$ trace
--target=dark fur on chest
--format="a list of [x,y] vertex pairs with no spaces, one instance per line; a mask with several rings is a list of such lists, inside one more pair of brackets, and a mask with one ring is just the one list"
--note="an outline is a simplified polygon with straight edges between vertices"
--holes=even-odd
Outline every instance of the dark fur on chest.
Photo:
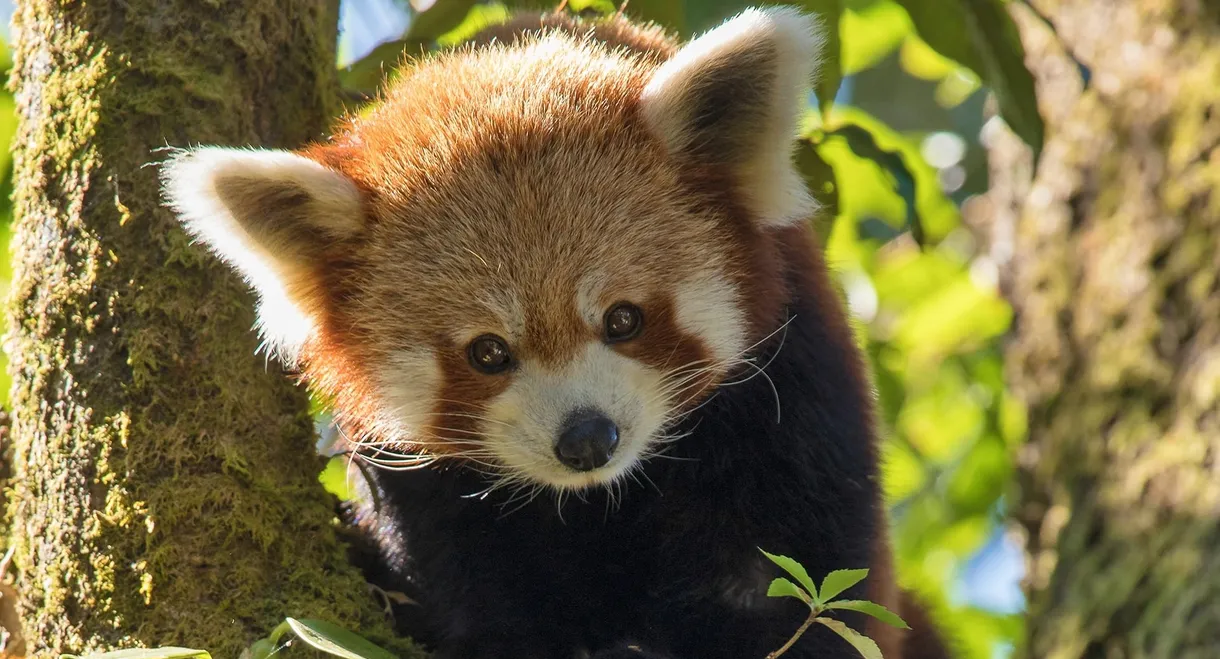
[[[627,480],[613,501],[604,490],[565,498],[561,506],[550,492],[524,503],[501,491],[482,498],[473,495],[488,487],[481,477],[457,465],[409,472],[371,472],[370,477],[379,499],[379,509],[363,511],[364,521],[376,529],[390,581],[380,586],[405,591],[421,604],[399,612],[401,631],[437,648],[444,657],[529,657],[563,659],[592,655],[625,644],[637,644],[660,656],[678,659],[761,658],[784,643],[808,612],[796,601],[765,598],[766,586],[781,572],[761,559],[759,548],[797,558],[817,580],[832,569],[869,567],[881,516],[868,396],[849,334],[830,291],[811,291],[805,273],[789,272],[791,322],[763,347],[756,363],[766,365],[766,377],[741,373],[738,384],[725,387],[682,424],[689,433],[662,458],[650,461],[637,481]],[[817,625],[787,656],[848,657],[854,651]],[[849,594],[864,598],[863,586]]]

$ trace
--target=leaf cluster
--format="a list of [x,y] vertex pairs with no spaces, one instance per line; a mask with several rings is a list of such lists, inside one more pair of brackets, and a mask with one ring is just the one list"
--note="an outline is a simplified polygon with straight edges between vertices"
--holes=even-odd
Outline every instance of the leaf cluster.
[[869,571],[865,569],[848,569],[831,571],[823,580],[821,587],[817,587],[803,566],[791,558],[762,551],[765,556],[795,579],[796,583],[786,578],[780,577],[773,580],[766,594],[771,597],[791,597],[801,600],[809,607],[810,613],[805,622],[784,646],[769,655],[767,659],[775,659],[788,650],[812,624],[820,624],[832,630],[852,646],[866,659],[882,659],[881,651],[873,640],[846,625],[842,621],[823,615],[835,611],[853,611],[873,617],[887,624],[904,629],[909,629],[908,625],[897,615],[881,605],[867,600],[836,600],[838,596],[865,579]]

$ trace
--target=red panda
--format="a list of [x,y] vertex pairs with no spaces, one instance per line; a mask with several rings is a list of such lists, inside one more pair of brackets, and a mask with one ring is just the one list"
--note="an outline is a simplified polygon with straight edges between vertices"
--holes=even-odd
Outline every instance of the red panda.
[[[621,18],[591,24],[553,15],[490,30],[471,46],[409,64],[369,110],[347,120],[330,140],[295,151],[201,147],[180,152],[162,169],[166,196],[189,232],[244,276],[259,296],[258,328],[269,348],[331,400],[358,456],[378,467],[367,473],[374,501],[359,512],[397,589],[411,592],[425,614],[402,629],[429,644],[441,658],[759,659],[782,646],[805,617],[800,602],[764,596],[775,573],[758,548],[797,558],[817,580],[834,569],[871,567],[870,578],[847,593],[899,609],[879,488],[871,402],[861,359],[807,221],[817,210],[791,158],[797,125],[823,38],[815,21],[789,8],[749,10],[684,45]],[[945,656],[930,629],[908,636],[850,614],[843,618],[875,638],[888,659]],[[817,625],[787,652],[789,657],[848,658],[856,651]]]

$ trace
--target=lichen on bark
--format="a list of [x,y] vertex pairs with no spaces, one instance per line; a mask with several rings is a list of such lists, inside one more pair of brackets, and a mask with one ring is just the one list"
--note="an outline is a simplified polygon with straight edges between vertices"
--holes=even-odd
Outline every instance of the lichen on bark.
[[232,657],[287,616],[318,617],[382,636],[385,622],[335,535],[333,502],[316,481],[320,466],[305,394],[256,352],[251,296],[241,281],[190,241],[158,199],[157,147],[205,143],[292,146],[320,137],[337,109],[334,58],[337,0],[29,0],[19,3],[13,23],[14,77],[20,124],[15,143],[13,275],[6,350],[11,358],[14,460],[8,519],[28,650],[39,657],[116,647],[172,644],[205,648],[218,657]]
[[[1220,10],[1212,3],[1189,0],[1035,0],[1042,19],[1013,3],[1038,87],[1050,138],[1035,172],[1027,150],[1006,130],[989,131],[992,190],[966,213],[979,228],[1017,315],[1006,353],[1007,378],[1029,407],[1029,442],[1020,458],[1020,487],[1013,513],[1027,540],[1029,612],[1024,656],[1050,659],[1085,657],[1191,659],[1220,656],[1220,412],[1220,89]],[[1087,86],[1069,52],[1090,71]],[[1058,28],[1053,36],[1043,18]]]

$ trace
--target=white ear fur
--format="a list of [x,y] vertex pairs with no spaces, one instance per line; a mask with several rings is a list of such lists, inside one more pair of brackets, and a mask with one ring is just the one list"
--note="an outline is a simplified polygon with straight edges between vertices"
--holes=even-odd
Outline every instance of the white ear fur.
[[314,330],[314,321],[290,293],[326,244],[355,235],[362,230],[363,210],[361,194],[352,181],[314,161],[288,151],[203,147],[179,153],[163,165],[161,176],[166,204],[176,211],[189,233],[242,275],[258,295],[258,329],[266,344],[285,364],[294,364],[301,347]]
[[767,225],[783,226],[808,219],[817,208],[792,160],[798,121],[812,82],[824,37],[815,19],[786,6],[745,11],[687,44],[658,69],[642,94],[643,115],[649,124],[674,153],[683,153],[700,160],[722,161],[734,168],[751,209]]

